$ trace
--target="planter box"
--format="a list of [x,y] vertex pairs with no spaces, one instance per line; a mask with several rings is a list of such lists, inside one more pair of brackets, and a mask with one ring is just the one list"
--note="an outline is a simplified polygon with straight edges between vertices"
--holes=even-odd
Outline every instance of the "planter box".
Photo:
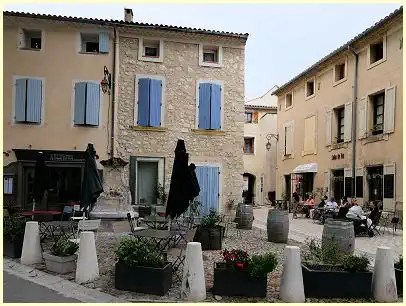
[[167,263],[164,268],[136,267],[128,267],[120,263],[116,263],[115,268],[115,287],[116,289],[142,293],[159,295],[163,296],[168,292],[172,284],[172,267],[171,263]]
[[213,286],[212,290],[213,294],[223,296],[233,296],[256,297],[266,297],[267,291],[267,277],[258,278],[251,276],[248,271],[234,270],[226,267],[225,263],[216,263],[214,270],[214,277]]
[[60,274],[65,274],[74,271],[76,268],[76,262],[77,256],[76,254],[69,256],[61,257],[53,255],[50,253],[43,253],[43,256],[47,270],[50,271]]
[[224,235],[224,227],[220,226],[218,226],[215,228],[206,228],[198,226],[194,239],[195,242],[200,242],[201,244],[202,250],[221,250],[222,248],[222,239]]
[[396,280],[397,290],[398,295],[403,295],[403,270],[397,269],[395,269],[395,276]]
[[[306,297],[325,298],[371,298],[372,272],[354,272],[354,273],[343,271],[328,271],[325,269],[332,266],[320,265],[317,267],[309,267],[303,264],[302,265],[303,280],[305,295]],[[336,266],[342,269],[342,266]]]
[[8,257],[13,258],[20,258],[21,256],[23,244],[23,237],[22,239],[18,239],[12,242],[10,241],[6,238],[4,238],[3,243],[3,254]]

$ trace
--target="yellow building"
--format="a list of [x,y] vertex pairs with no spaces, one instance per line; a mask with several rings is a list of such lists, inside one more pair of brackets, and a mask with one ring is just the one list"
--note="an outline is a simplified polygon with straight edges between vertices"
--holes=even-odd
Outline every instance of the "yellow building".
[[277,159],[277,197],[297,191],[304,197],[307,191],[328,194],[338,200],[343,196],[356,196],[361,203],[372,200],[382,200],[386,210],[393,209],[402,202],[402,152],[403,64],[403,30],[402,26],[403,9],[400,8],[328,55],[272,93],[278,97],[278,132],[279,136]]

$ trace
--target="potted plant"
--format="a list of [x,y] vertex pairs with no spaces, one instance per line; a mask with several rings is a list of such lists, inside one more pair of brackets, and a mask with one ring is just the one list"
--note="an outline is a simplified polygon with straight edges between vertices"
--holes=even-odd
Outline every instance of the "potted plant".
[[222,240],[224,233],[224,226],[221,226],[220,224],[222,220],[221,219],[215,210],[210,210],[209,215],[203,217],[200,224],[197,229],[195,234],[194,241],[201,243],[202,250],[220,250],[222,247]]
[[47,270],[60,274],[65,274],[71,272],[75,270],[76,264],[77,255],[75,254],[78,250],[79,246],[78,244],[65,238],[61,238],[56,241],[53,245],[50,252],[44,252],[43,256]]
[[21,256],[25,231],[25,227],[26,221],[24,217],[17,215],[11,215],[3,218],[3,252],[5,256],[13,258],[20,258]]
[[306,297],[325,298],[369,298],[371,295],[372,272],[368,270],[369,260],[366,256],[346,255],[340,252],[337,244],[332,240],[323,242],[322,246],[314,240],[311,240],[308,246],[308,250],[304,252],[304,260],[302,264],[303,281],[305,294]]
[[249,257],[248,253],[242,250],[236,249],[229,251],[226,249],[221,253],[223,257],[224,262],[215,263],[214,272],[214,279],[212,291],[214,295],[227,296],[266,297],[267,289],[267,274],[273,271],[277,265],[277,259],[275,253],[269,253],[262,255],[254,255]]
[[403,259],[402,255],[400,255],[398,261],[394,264],[395,272],[396,283],[397,287],[397,291],[398,295],[404,294],[403,293]]
[[119,245],[115,252],[117,259],[115,266],[115,287],[117,289],[149,294],[164,295],[168,292],[172,284],[172,265],[164,259],[164,255],[157,251],[152,244],[147,241],[143,241],[130,237],[126,237],[121,240]]

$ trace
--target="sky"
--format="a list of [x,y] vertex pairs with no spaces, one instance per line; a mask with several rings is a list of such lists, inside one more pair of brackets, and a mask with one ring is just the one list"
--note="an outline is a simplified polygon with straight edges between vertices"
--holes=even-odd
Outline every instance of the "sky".
[[36,4],[14,4],[4,5],[5,10],[62,15],[66,16],[85,17],[122,20],[124,16],[124,7],[133,9],[134,15],[134,20],[140,22],[192,27],[241,33],[249,33],[246,49],[245,60],[245,89],[246,101],[263,95],[275,85],[281,86],[294,77],[332,51],[345,43],[401,6],[395,3],[367,4],[255,4],[140,4],[136,3],[102,4],[66,4],[38,3]]

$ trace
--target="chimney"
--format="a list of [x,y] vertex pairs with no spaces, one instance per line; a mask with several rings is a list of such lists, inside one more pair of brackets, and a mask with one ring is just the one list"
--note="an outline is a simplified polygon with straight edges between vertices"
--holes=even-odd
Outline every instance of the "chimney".
[[127,22],[133,22],[133,13],[132,9],[124,8],[124,21]]

